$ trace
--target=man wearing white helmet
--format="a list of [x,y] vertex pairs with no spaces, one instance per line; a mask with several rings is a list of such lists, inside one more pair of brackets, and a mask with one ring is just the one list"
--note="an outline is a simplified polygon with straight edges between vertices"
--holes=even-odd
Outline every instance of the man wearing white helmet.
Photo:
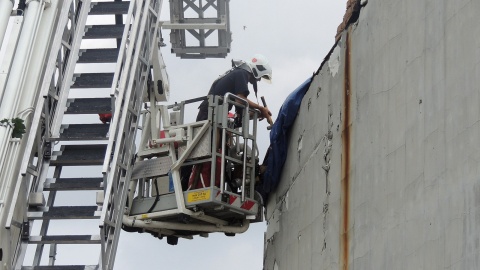
[[[246,62],[241,60],[232,60],[232,68],[214,81],[207,95],[224,96],[229,92],[248,101],[250,108],[258,109],[261,113],[260,120],[264,118],[268,118],[271,114],[268,108],[261,106],[247,98],[250,92],[248,87],[248,83],[252,83],[256,95],[257,91],[257,82],[263,79],[270,81],[272,77],[272,71],[267,59],[263,55],[255,54],[251,60]],[[193,166],[184,166],[181,171],[182,179],[181,181],[183,190],[186,190],[190,181],[192,169]],[[200,121],[208,119],[208,101],[204,100],[200,105],[196,121]]]
[[[256,96],[257,90],[257,82],[263,79],[270,83],[272,76],[272,70],[266,57],[257,53],[251,60],[246,62],[241,60],[232,60],[232,69],[231,69],[214,81],[207,95],[223,96],[228,92],[238,96],[248,101],[250,107],[258,110],[261,112],[260,119],[266,118],[272,115],[268,108],[262,106],[252,101],[247,98],[250,92],[248,87],[248,83],[252,84]],[[203,101],[199,107],[199,112],[196,121],[199,121],[208,119],[208,101]]]

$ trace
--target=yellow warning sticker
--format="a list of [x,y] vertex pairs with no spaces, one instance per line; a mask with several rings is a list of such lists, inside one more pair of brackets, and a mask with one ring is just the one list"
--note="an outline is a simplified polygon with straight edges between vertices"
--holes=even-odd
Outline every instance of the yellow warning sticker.
[[200,201],[209,200],[210,198],[210,190],[204,190],[200,191],[197,191],[188,193],[187,200],[188,203],[191,203]]
[[142,214],[141,217],[143,219],[147,219],[148,218],[148,214]]

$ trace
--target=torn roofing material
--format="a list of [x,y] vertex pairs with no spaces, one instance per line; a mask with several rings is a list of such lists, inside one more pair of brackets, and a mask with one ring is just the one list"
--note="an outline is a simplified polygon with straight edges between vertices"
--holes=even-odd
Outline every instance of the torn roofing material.
[[[347,2],[346,11],[345,15],[344,15],[342,23],[339,25],[337,29],[337,33],[335,37],[337,43],[341,36],[343,31],[352,23],[356,21],[357,21],[359,15],[361,4],[361,0],[348,0]],[[366,4],[366,1],[362,1],[363,4]]]
[[303,83],[287,97],[279,111],[277,119],[272,127],[270,134],[270,144],[268,158],[266,162],[267,164],[267,170],[263,182],[263,192],[261,192],[265,200],[269,193],[275,189],[279,183],[282,170],[284,164],[287,156],[288,145],[290,132],[289,132],[295,120],[303,98],[309,88],[313,78],[312,76]]
[[330,58],[335,49],[339,43],[343,32],[349,27],[349,25],[357,21],[359,17],[361,8],[368,4],[368,0],[347,0],[346,11],[345,15],[344,15],[342,23],[338,26],[337,31],[335,38],[335,43],[331,49],[327,54],[315,74],[315,75],[319,75],[318,74],[324,65]]

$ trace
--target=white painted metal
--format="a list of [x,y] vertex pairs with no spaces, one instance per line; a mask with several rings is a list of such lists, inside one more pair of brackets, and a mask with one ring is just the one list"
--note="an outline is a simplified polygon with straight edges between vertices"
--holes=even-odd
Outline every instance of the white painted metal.
[[[25,20],[23,25],[14,59],[5,90],[0,106],[0,119],[10,119],[14,118],[16,114],[20,96],[21,96],[27,68],[28,64],[29,66],[32,49],[32,45],[34,44],[39,24],[45,4],[43,0],[29,2],[25,15]],[[9,169],[3,166],[6,156],[6,150],[12,130],[11,125],[0,126],[0,170],[4,170]]]
[[[57,0],[51,0],[51,5],[44,11],[37,34],[37,37],[32,45],[33,50],[32,54],[33,56],[27,68],[26,76],[29,80],[26,80],[21,92],[20,90],[18,114],[15,116],[23,120],[28,133],[32,117],[31,116],[34,110],[32,106],[39,95],[40,89],[38,86],[42,70],[45,66],[46,58],[50,44],[50,38],[57,13]],[[6,156],[12,158],[12,165],[7,167],[6,172],[10,171],[10,175],[1,179],[10,180],[17,184],[13,184],[10,188],[8,196],[10,203],[5,229],[1,228],[1,230],[10,230],[10,225],[14,216],[21,215],[22,211],[20,209],[27,209],[24,205],[25,201],[17,201],[21,186],[27,183],[22,183],[19,171],[22,164],[23,156],[27,142],[27,139],[17,143],[11,153]],[[8,249],[7,253],[13,253],[18,243],[19,237],[12,233],[9,237],[12,244]],[[8,231],[1,233],[6,236]],[[19,197],[24,199],[24,196]]]
[[[45,160],[42,154],[44,145],[38,138],[45,139],[48,137],[49,123],[48,118],[51,111],[48,106],[44,107],[45,98],[49,99],[49,104],[57,97],[55,91],[61,91],[58,87],[54,89],[49,87],[53,84],[59,86],[64,79],[62,71],[64,70],[64,51],[60,55],[59,51],[63,47],[69,50],[74,47],[67,43],[73,40],[71,31],[65,29],[67,22],[71,23],[71,28],[79,30],[73,19],[76,13],[72,12],[69,15],[69,10],[73,11],[73,6],[70,5],[72,1],[54,1],[52,4],[52,9],[47,9],[47,11],[57,12],[57,3],[61,8],[56,16],[50,18],[46,11],[44,14],[43,20],[53,22],[58,18],[58,22],[54,38],[47,32],[53,28],[46,24],[42,24],[39,30],[43,37],[38,39],[35,49],[40,50],[37,54],[39,63],[44,60],[43,68],[39,70],[35,70],[36,63],[33,61],[30,67],[31,72],[35,74],[30,77],[33,84],[30,87],[36,88],[41,94],[37,102],[32,128],[27,139],[23,141],[27,145],[26,153],[23,159],[21,173],[23,180],[16,183],[27,183],[31,181],[34,192],[41,193],[43,189],[43,184],[47,175],[49,164]],[[27,200],[21,197],[29,191],[24,187],[22,187],[17,184],[15,193],[18,198],[16,205],[16,209],[11,209],[10,213],[22,208],[21,204]],[[23,242],[16,257],[16,262],[15,269],[21,269],[27,243]],[[22,99],[21,107],[25,108],[20,116],[26,117],[31,108],[33,102],[33,98]],[[40,243],[36,248],[34,260],[34,266],[39,265],[43,251],[44,243]],[[41,133],[37,133],[41,123],[46,117],[47,132],[46,136],[38,137]],[[50,266],[55,262],[55,253],[57,244],[53,243],[50,247]],[[50,223],[46,219],[42,224],[39,237],[45,236]],[[25,220],[23,216],[19,217],[9,217],[7,224],[15,225],[19,221]],[[56,191],[50,191],[46,209],[53,204]],[[38,156],[37,165],[29,168],[28,165],[32,166],[32,151],[38,151]],[[43,51],[48,51],[50,56],[48,60],[42,56]],[[27,217],[42,216],[35,213],[27,213]],[[82,10],[88,9],[90,5],[84,5]],[[64,109],[60,103],[57,110]],[[83,31],[77,31],[77,34],[83,35]],[[43,74],[43,80],[36,79]],[[58,76],[53,76],[54,71],[57,71]],[[32,244],[34,242],[34,238],[29,238]],[[67,41],[62,42],[62,35]],[[61,243],[67,241],[60,239]],[[86,17],[86,11],[82,14]],[[39,143],[35,149],[35,143]],[[29,231],[24,231],[27,235]],[[43,42],[44,45],[38,45]]]
[[[125,84],[126,78],[119,78],[122,74],[122,69],[129,66],[131,62],[131,58],[133,53],[133,49],[129,45],[127,50],[123,49],[132,42],[134,42],[138,31],[137,31],[139,20],[133,19],[139,17],[141,11],[139,8],[135,9],[133,8],[137,5],[137,1],[131,1],[129,7],[125,24],[131,24],[131,30],[125,28],[122,37],[120,48],[113,79],[114,84],[112,86],[110,94],[112,97],[121,96],[123,95],[124,88],[118,88]],[[104,161],[103,171],[106,171],[109,159]],[[117,126],[112,126],[117,124],[116,121],[112,121],[111,126],[111,130],[115,130]],[[120,103],[116,100],[115,109],[119,107]],[[118,112],[114,111],[115,116]],[[119,85],[117,82],[121,80]],[[130,38],[124,38],[128,36]]]
[[[153,86],[155,94],[155,100],[159,102],[164,101],[168,101],[170,94],[170,85],[168,76],[162,54],[159,48],[154,48],[152,63],[153,69]],[[157,37],[158,42],[160,42],[160,37]],[[159,87],[162,87],[162,91],[160,91]],[[155,104],[152,101],[151,104]]]
[[242,226],[232,226],[216,224],[209,225],[189,224],[182,224],[171,222],[166,222],[147,220],[140,220],[133,217],[124,216],[123,223],[129,226],[134,227],[149,229],[156,229],[177,230],[181,230],[197,232],[214,232],[237,233],[242,233],[248,230],[251,221],[245,219],[242,224]]
[[[229,0],[194,1],[192,0],[170,0],[170,22],[164,22],[162,28],[171,30],[170,37],[170,41],[172,45],[172,52],[182,58],[191,58],[226,57],[230,50],[231,39],[231,35],[229,23]],[[213,18],[205,18],[204,14],[218,14]],[[213,42],[214,46],[206,46],[208,41]],[[216,35],[211,34],[216,33]]]
[[195,126],[196,125],[201,125],[201,127],[197,134],[190,140],[189,139],[189,144],[192,146],[187,148],[181,155],[178,159],[178,160],[173,163],[171,167],[172,170],[176,170],[180,168],[180,167],[193,150],[194,148],[208,129],[211,123],[207,120],[203,121],[196,122]]
[[28,134],[26,146],[26,152],[23,158],[20,172],[22,176],[26,176],[28,166],[32,153],[35,141],[37,138],[37,131],[39,127],[43,112],[45,99],[48,95],[51,84],[52,77],[55,71],[57,59],[59,53],[62,45],[62,38],[64,29],[68,21],[68,14],[73,0],[66,0],[61,2],[62,6],[59,12],[59,19],[55,33],[55,35],[52,39],[51,43],[50,56],[45,66],[43,79],[40,86],[40,94],[35,107],[35,111],[29,133]]
[[[110,205],[110,208],[104,207],[102,213],[100,224],[102,235],[102,267],[106,269],[112,269],[114,263],[122,222],[122,218],[129,184],[128,180],[133,168],[132,160],[135,150],[134,142],[141,110],[141,105],[139,101],[143,101],[143,96],[153,55],[153,48],[158,48],[159,16],[163,1],[138,1],[131,1],[137,14],[133,19],[133,24],[128,35],[123,35],[122,46],[129,42],[126,57],[124,54],[118,61],[111,92],[117,98],[109,133],[110,137],[107,152],[102,171],[106,180],[105,200],[104,205]],[[126,47],[120,47],[121,54]],[[111,161],[109,153],[114,153]],[[131,24],[132,22],[127,20],[125,24]],[[127,61],[123,62],[125,56]]]
[[173,29],[177,30],[182,29],[182,30],[195,29],[204,29],[202,30],[208,29],[212,29],[219,30],[217,29],[226,30],[227,28],[227,24],[225,23],[180,23],[162,22],[162,28],[165,29]]
[[24,16],[17,16],[12,20],[11,27],[9,37],[6,47],[4,47],[4,56],[0,65],[0,105],[3,98],[3,96],[5,89],[8,77],[11,67],[18,41],[18,39],[24,19]]
[[[123,109],[122,104],[124,100],[127,107],[130,92],[125,90],[129,74],[135,74],[129,69],[136,65],[131,61],[134,54],[134,44],[140,40],[137,37],[141,23],[140,15],[142,12],[140,1],[131,1],[127,17],[126,24],[132,24],[130,32],[125,28],[122,40],[111,92],[111,95],[116,97],[116,101],[113,113],[113,119],[110,125],[109,133],[110,135],[106,153],[112,153],[115,142],[118,140],[117,133],[124,128],[124,123],[127,111],[123,110],[123,115],[121,115]],[[114,188],[115,181],[118,181],[111,171],[111,156],[106,154],[103,166],[102,173],[107,176],[107,184],[105,192],[105,202],[107,203],[116,195],[112,193]],[[114,252],[109,251],[107,245],[102,248],[102,257],[103,265],[107,267],[110,256],[115,256]],[[109,217],[107,215],[107,208],[103,208],[99,226],[109,226],[105,224]],[[113,159],[115,165],[119,150],[117,150],[117,154]],[[128,41],[128,50],[124,50]],[[135,9],[135,16],[132,15]],[[105,227],[105,234],[108,234]],[[123,121],[119,121],[121,116]],[[129,96],[124,97],[125,93]],[[144,6],[148,9],[148,5]],[[138,53],[136,55],[138,59]]]
[[37,33],[37,37],[34,44],[32,53],[35,57],[32,58],[27,68],[27,76],[28,80],[25,80],[24,89],[20,98],[20,103],[18,109],[17,117],[25,120],[25,125],[29,128],[31,121],[31,115],[34,109],[33,106],[40,91],[40,80],[47,61],[48,51],[52,38],[54,24],[58,14],[58,0],[49,0],[50,4],[44,11]]
[[0,2],[0,49],[1,49],[6,31],[10,17],[12,9],[14,4],[14,0],[3,0],[1,1]]
[[[72,84],[72,78],[75,70],[76,62],[78,55],[85,28],[88,12],[89,14],[91,0],[82,0],[82,8],[80,11],[81,14],[78,14],[78,20],[76,26],[74,37],[66,69],[64,73],[64,80],[62,81],[61,88],[62,90],[58,99],[58,103],[63,107],[67,101],[70,89],[70,85]],[[58,138],[60,135],[60,129],[62,121],[64,114],[64,110],[56,110],[55,115],[53,115],[53,121],[51,129],[52,134],[50,135],[54,138]]]
[[[12,170],[5,170],[0,172],[0,178],[2,183],[0,191],[0,220],[1,224],[5,224],[7,217],[8,211],[11,205],[11,200],[15,185],[15,182],[10,180],[14,178]],[[15,232],[11,232],[11,231],[2,226],[0,229],[0,248],[2,248],[3,254],[3,258],[5,258],[0,266],[0,269],[4,270],[8,270],[8,266],[11,265],[11,258],[12,252],[17,242],[15,239],[11,239],[11,235],[15,238]],[[11,159],[7,159],[5,165],[13,167],[15,166],[15,162],[19,155],[18,149],[20,145],[20,139],[12,139],[8,146],[7,153]]]
[[[249,200],[253,200],[254,185],[250,185],[248,195],[245,188],[247,171],[250,178],[255,174],[255,157],[247,162],[247,141],[251,140],[255,144],[256,125],[254,125],[252,136],[248,132],[248,128],[244,128],[241,132],[228,125],[228,108],[231,103],[242,107],[244,124],[249,124],[249,106],[245,100],[229,93],[224,97],[210,98],[210,108],[215,108],[209,113],[211,118],[203,121],[178,125],[171,125],[167,108],[171,108],[179,114],[179,118],[183,118],[184,108],[187,102],[183,102],[177,106],[173,105],[168,106],[164,105],[159,107],[162,114],[162,125],[158,126],[150,121],[150,113],[148,113],[144,122],[141,153],[145,145],[153,145],[147,142],[147,137],[151,134],[159,133],[161,127],[165,134],[165,139],[149,139],[169,146],[168,157],[171,161],[169,178],[173,181],[174,194],[170,194],[163,198],[163,203],[167,200],[175,201],[173,209],[169,207],[146,213],[137,211],[143,207],[144,200],[135,203],[135,214],[127,213],[124,218],[124,225],[130,227],[141,227],[161,234],[163,229],[175,232],[179,230],[192,232],[193,236],[200,231],[211,232],[240,233],[247,229],[228,225],[228,221],[211,214],[205,214],[204,209],[195,207],[195,212],[186,207],[186,201],[180,180],[180,168],[191,155],[199,145],[200,141],[204,139],[210,142],[210,137],[204,138],[204,134],[213,130],[222,129],[223,137],[218,143],[210,144],[210,154],[202,156],[206,163],[217,159],[217,153],[212,149],[217,149],[221,145],[226,145],[226,133],[237,135],[236,143],[240,143],[239,137],[243,137],[244,141],[241,151],[245,153],[242,160],[237,156],[237,163],[243,165],[241,194],[238,201],[243,203],[247,195]],[[132,182],[130,186],[130,204],[128,209],[132,209],[134,191],[137,187],[139,198],[147,198],[146,204],[152,203],[148,200],[149,192],[143,192],[151,177],[146,177],[142,180]],[[193,219],[209,223],[207,226],[201,223],[182,224],[178,222],[163,221],[164,218],[180,214],[188,215]],[[214,194],[225,191],[225,174],[227,158],[224,150],[221,156],[221,181],[219,189],[211,189]],[[182,137],[182,142],[187,147],[177,153],[173,142],[178,141],[178,137]],[[211,173],[211,178],[207,180],[211,188],[214,187],[215,172]],[[180,134],[187,134],[186,138],[177,134],[174,138],[168,137],[180,129],[185,131]],[[255,216],[242,216],[245,223],[249,219],[255,219]],[[188,101],[189,104],[203,99]],[[218,204],[219,209],[223,207],[218,199]],[[248,179],[249,183],[253,183],[255,179]],[[212,165],[212,171],[214,172],[216,165]],[[195,137],[193,131],[194,127],[196,129]],[[149,109],[154,114],[155,109]],[[216,137],[211,140],[216,143]],[[150,130],[153,126],[157,130]],[[164,152],[161,159],[165,159]],[[145,223],[136,223],[143,220]],[[234,160],[229,155],[229,160]],[[254,122],[258,119],[254,116]],[[220,104],[223,99],[224,105]],[[234,144],[233,137],[231,143]],[[138,181],[138,187],[135,186]]]
[[[17,114],[15,117],[23,120],[26,127],[26,133],[30,130],[31,121],[34,110],[33,106],[40,92],[39,83],[42,74],[42,70],[45,66],[46,58],[48,54],[48,49],[53,31],[53,27],[57,13],[57,6],[58,0],[51,0],[49,7],[44,12],[38,30],[38,35],[35,41],[32,45],[33,50],[32,54],[33,56],[27,68],[26,79],[23,88],[20,92],[21,94],[18,98],[19,105],[17,110]],[[22,164],[22,157],[26,147],[27,140],[21,140],[21,142],[12,153],[6,156],[10,157],[14,154],[16,155],[13,165],[5,167],[4,171],[10,171],[10,177],[1,179],[10,179],[13,181],[19,181],[19,171]],[[10,200],[13,196],[11,193],[9,196]],[[13,213],[9,213],[10,217]],[[16,153],[23,153],[21,155]],[[12,193],[14,190],[9,191]]]
[[[24,22],[18,42],[16,45],[16,33],[22,19],[16,19],[14,23],[12,40],[11,40],[7,49],[11,52],[12,48],[16,48],[13,61],[10,59],[11,55],[7,55],[7,62],[5,63],[7,70],[8,78],[1,101],[0,112],[0,119],[11,119],[18,116],[24,120],[32,110],[31,105],[37,94],[36,87],[25,89],[26,78],[29,76],[27,70],[35,66],[38,72],[43,65],[44,57],[41,56],[37,59],[31,55],[34,47],[37,43],[37,38],[38,29],[41,24],[44,26],[49,25],[42,21],[42,16],[45,5],[45,1],[33,1],[28,3],[28,7],[25,14]],[[9,204],[4,204],[0,211],[0,222],[6,226],[0,228],[0,239],[3,240],[0,246],[4,252],[4,256],[8,257],[7,262],[0,267],[9,269],[13,258],[13,254],[19,239],[19,228],[11,230],[12,218],[20,213],[15,214],[13,210],[15,204],[20,186],[18,179],[18,172],[22,158],[22,145],[19,139],[11,139],[11,127],[8,125],[0,127],[0,168],[2,183],[0,187],[0,199],[4,199]],[[29,108],[24,108],[19,113],[19,104],[25,99],[30,102]],[[45,27],[44,34],[46,34],[52,29],[49,27]],[[47,39],[44,43],[43,51],[49,45]],[[25,205],[26,200],[17,204],[20,206]],[[8,72],[10,61],[14,62]],[[40,74],[34,74],[38,78]]]

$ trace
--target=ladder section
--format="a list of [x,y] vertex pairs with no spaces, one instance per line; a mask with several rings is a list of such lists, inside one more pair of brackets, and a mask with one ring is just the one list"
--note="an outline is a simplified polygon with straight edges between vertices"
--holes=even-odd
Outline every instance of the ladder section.
[[[68,14],[71,27],[71,36],[63,40],[60,55],[64,56],[56,73],[59,77],[56,89],[48,86],[43,103],[44,131],[40,131],[42,139],[41,151],[42,155],[38,160],[36,168],[32,173],[28,209],[23,227],[22,241],[15,269],[104,269],[100,258],[102,241],[101,232],[98,226],[102,212],[105,184],[102,168],[106,157],[110,124],[99,121],[99,114],[111,114],[114,100],[110,94],[119,50],[117,40],[123,37],[125,27],[119,18],[128,13],[131,2],[94,2],[84,0],[73,1]],[[107,25],[96,25],[98,21]]]
[[229,23],[229,0],[209,0],[205,1],[185,0],[170,0],[170,22],[163,22],[162,29],[171,29],[170,39],[172,46],[171,52],[182,58],[200,59],[209,58],[225,58],[230,51],[231,41],[231,35]]
[[[122,224],[130,176],[133,168],[133,161],[136,150],[135,143],[144,96],[146,89],[155,85],[151,80],[155,75],[155,63],[151,63],[154,56],[158,56],[158,46],[161,42],[160,27],[160,22],[159,18],[163,1],[150,0],[132,1],[125,22],[129,27],[129,33],[125,30],[119,46],[119,55],[116,68],[114,73],[111,94],[115,99],[113,110],[113,117],[110,124],[108,145],[106,151],[106,155],[102,170],[105,181],[105,196],[104,200],[102,209],[100,225],[101,231],[101,262],[104,269],[113,269],[114,262]],[[104,31],[117,31],[112,28]]]

